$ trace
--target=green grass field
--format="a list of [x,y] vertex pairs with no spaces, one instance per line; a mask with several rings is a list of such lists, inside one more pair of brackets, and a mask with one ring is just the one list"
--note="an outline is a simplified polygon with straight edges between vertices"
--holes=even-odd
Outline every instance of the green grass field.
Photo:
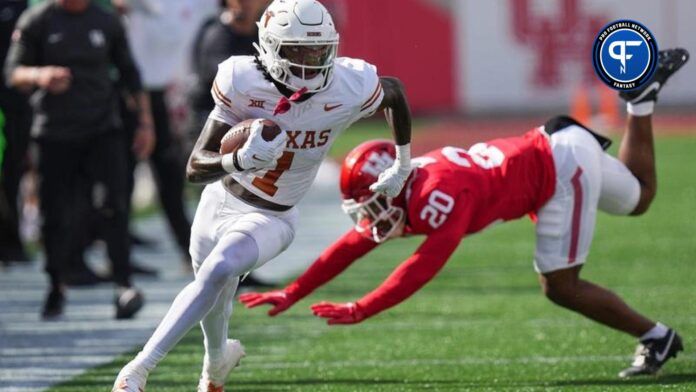
[[[476,391],[551,391],[556,390],[609,391],[659,390],[696,391],[696,205],[695,158],[696,137],[662,137],[657,144],[660,186],[657,199],[646,216],[635,218],[618,218],[600,214],[593,246],[583,277],[614,289],[629,303],[646,314],[676,328],[683,335],[686,351],[667,365],[661,376],[624,381],[615,376],[629,362],[636,340],[600,326],[566,310],[554,306],[542,296],[532,266],[534,240],[532,223],[526,220],[500,225],[464,240],[455,255],[435,279],[406,303],[355,326],[330,327],[310,314],[309,305],[320,300],[353,301],[378,285],[399,262],[409,255],[420,242],[419,238],[389,242],[350,268],[344,274],[281,316],[269,318],[262,309],[247,310],[237,305],[231,324],[231,335],[245,343],[248,355],[232,374],[227,389],[231,391],[407,391],[411,390]],[[190,333],[149,377],[148,391],[194,391],[202,362],[202,336],[198,328]],[[50,391],[107,391],[129,354],[106,366],[101,367]]]

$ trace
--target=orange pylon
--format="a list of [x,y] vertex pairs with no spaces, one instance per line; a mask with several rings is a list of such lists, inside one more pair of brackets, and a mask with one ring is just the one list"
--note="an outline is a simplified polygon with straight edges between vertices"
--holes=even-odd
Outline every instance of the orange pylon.
[[576,89],[572,97],[570,108],[570,114],[574,119],[583,124],[589,124],[591,120],[592,110],[589,93],[587,87],[583,85],[579,85]]
[[620,116],[617,96],[617,92],[603,84],[599,83],[598,82],[597,87],[599,90],[599,114],[601,115],[608,126],[615,127],[619,126],[620,122]]

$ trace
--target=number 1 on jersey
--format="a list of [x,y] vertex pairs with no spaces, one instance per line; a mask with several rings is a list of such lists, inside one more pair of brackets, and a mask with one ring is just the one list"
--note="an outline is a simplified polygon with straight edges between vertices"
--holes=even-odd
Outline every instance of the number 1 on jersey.
[[270,196],[274,196],[278,189],[278,188],[275,184],[284,171],[290,169],[295,153],[291,151],[284,151],[280,158],[279,157],[275,168],[266,172],[266,174],[262,177],[255,177],[251,184]]

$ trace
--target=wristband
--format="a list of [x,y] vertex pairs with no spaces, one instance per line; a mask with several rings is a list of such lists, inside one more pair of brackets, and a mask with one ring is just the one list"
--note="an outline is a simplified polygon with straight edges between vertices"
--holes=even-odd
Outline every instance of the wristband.
[[221,164],[223,169],[228,173],[232,173],[244,171],[239,169],[238,170],[239,165],[235,162],[236,160],[236,152],[234,153],[230,153],[222,155]]
[[649,101],[640,103],[637,104],[627,103],[627,112],[634,116],[645,116],[652,115],[654,110],[655,101]]
[[240,150],[238,150],[233,153],[233,164],[236,169],[241,172],[242,171],[246,170],[240,165],[239,160],[238,151]]
[[409,171],[411,170],[411,162],[410,143],[402,145],[396,145],[396,162],[398,163],[398,167],[400,171],[404,170]]

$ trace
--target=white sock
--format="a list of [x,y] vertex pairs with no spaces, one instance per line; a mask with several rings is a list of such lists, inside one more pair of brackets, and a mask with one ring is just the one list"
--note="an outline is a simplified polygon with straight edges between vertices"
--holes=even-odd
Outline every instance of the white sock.
[[142,366],[150,371],[185,335],[189,330],[203,319],[214,306],[232,277],[238,277],[251,269],[258,259],[258,247],[252,237],[238,232],[231,232],[222,237],[200,268],[194,281],[189,284],[177,295],[164,318],[136,358],[132,363],[137,366]]
[[204,344],[207,356],[210,363],[217,363],[222,361],[228,337],[228,327],[233,308],[234,298],[239,280],[238,276],[230,279],[214,306],[203,319],[200,324],[204,337]]
[[650,339],[659,339],[665,336],[668,331],[668,327],[667,327],[659,322],[657,322],[655,326],[639,338],[640,341],[644,341]]
[[649,101],[637,104],[627,103],[627,112],[634,116],[645,116],[652,115],[654,111],[655,101]]
[[147,373],[151,372],[156,366],[158,362],[162,360],[166,354],[154,348],[148,353],[144,352],[144,350],[139,352],[135,358],[131,363],[135,366],[146,370]]
[[213,306],[221,291],[211,287],[207,287],[200,281],[196,280],[187,285],[176,297],[167,313],[153,334],[133,362],[136,366],[140,366],[151,371],[191,328],[197,324]]

